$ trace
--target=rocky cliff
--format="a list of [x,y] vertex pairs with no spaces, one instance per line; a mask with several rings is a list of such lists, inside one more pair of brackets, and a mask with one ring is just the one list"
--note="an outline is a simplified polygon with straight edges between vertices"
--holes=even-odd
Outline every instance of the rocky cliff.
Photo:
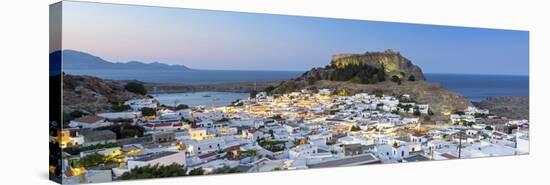
[[127,82],[119,81],[106,80],[95,77],[87,76],[63,75],[63,112],[69,112],[75,110],[79,110],[91,113],[112,111],[113,105],[116,105],[132,98],[141,98],[144,96],[127,91],[124,87]]
[[390,79],[392,76],[396,76],[400,78],[405,79],[412,75],[417,80],[426,80],[422,72],[421,68],[415,65],[408,59],[404,57],[398,52],[391,50],[387,50],[382,52],[367,52],[363,54],[339,54],[333,55],[331,62],[331,66],[341,67],[353,64],[359,64],[372,66],[376,68],[383,69],[385,73],[386,79]]

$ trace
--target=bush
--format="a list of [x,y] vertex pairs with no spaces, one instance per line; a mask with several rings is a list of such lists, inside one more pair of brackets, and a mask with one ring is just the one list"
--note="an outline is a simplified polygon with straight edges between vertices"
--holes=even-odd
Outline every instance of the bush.
[[415,81],[416,80],[414,75],[410,75],[408,78],[408,81]]
[[420,114],[422,113],[418,110],[420,109],[414,109],[413,115],[418,116],[422,115]]
[[156,110],[152,108],[145,107],[141,109],[142,115],[143,116],[155,116],[156,114]]
[[173,164],[166,166],[161,166],[157,165],[151,166],[149,165],[135,168],[128,172],[126,172],[120,176],[120,180],[139,179],[156,178],[167,177],[171,177],[186,176],[186,169],[181,165],[174,163]]
[[130,82],[125,85],[125,89],[129,91],[134,93],[143,95],[147,94],[147,91],[144,85],[140,83],[134,82]]
[[201,166],[200,168],[197,168],[190,171],[189,174],[190,176],[199,175],[204,175],[204,168],[203,170]]
[[383,69],[379,69],[365,64],[357,64],[353,63],[355,64],[350,64],[340,67],[335,66],[331,66],[332,71],[329,76],[329,80],[338,81],[348,81],[352,80],[352,81],[364,84],[371,84],[383,81],[385,81],[385,73]]
[[188,109],[190,107],[188,105],[184,104],[181,104],[177,105],[175,109],[178,110]]
[[394,75],[391,77],[391,81],[396,83],[400,85],[401,83],[401,78],[397,77],[399,76]]

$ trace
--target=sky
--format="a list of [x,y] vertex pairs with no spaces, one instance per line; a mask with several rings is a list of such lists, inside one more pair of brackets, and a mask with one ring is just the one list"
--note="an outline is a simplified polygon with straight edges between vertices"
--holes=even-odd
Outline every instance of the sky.
[[113,62],[141,61],[146,63],[157,62],[172,64],[180,64],[197,69],[238,70],[280,70],[303,71],[329,64],[333,54],[344,53],[360,53],[390,49],[397,51],[423,69],[423,73],[482,74],[529,75],[529,32],[523,31],[471,28],[338,19],[214,11],[173,8],[121,5],[65,1],[63,7],[63,48],[77,50],[91,54]]

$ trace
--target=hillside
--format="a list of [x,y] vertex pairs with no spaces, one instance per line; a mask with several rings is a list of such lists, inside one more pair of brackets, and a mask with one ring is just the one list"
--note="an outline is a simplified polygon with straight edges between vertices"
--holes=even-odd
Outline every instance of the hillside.
[[286,93],[303,89],[318,89],[322,88],[337,89],[347,89],[351,94],[363,92],[370,93],[381,92],[388,95],[399,96],[405,94],[410,94],[420,103],[429,103],[434,113],[450,113],[456,110],[461,110],[473,104],[463,96],[445,89],[439,85],[426,82],[422,70],[397,52],[391,51],[385,51],[383,52],[367,52],[363,54],[342,54],[334,55],[329,66],[322,68],[315,68],[306,72],[301,76],[297,78],[288,80],[275,87],[271,93],[277,94]]
[[105,80],[95,77],[85,76],[63,75],[63,112],[69,112],[75,110],[79,110],[92,113],[112,111],[114,106],[127,100],[133,98],[141,98],[145,96],[139,94],[133,93],[125,89],[126,82],[119,81]]
[[501,96],[499,97],[489,97],[475,105],[479,107],[485,109],[489,109],[493,113],[497,115],[507,117],[513,119],[529,119],[529,97],[525,96]]

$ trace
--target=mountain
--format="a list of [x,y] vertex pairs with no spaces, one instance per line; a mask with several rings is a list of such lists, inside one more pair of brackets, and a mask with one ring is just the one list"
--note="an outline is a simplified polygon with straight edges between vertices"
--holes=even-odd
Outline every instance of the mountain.
[[146,63],[137,61],[130,61],[125,63],[117,62],[113,62],[107,61],[99,57],[83,52],[72,50],[65,50],[61,51],[57,51],[50,54],[51,55],[56,55],[62,52],[63,62],[63,70],[96,70],[100,69],[119,70],[183,70],[190,70],[189,68],[183,65],[170,65],[157,62],[150,63]]
[[389,50],[381,52],[367,52],[363,54],[338,54],[333,56],[330,64],[324,67],[314,68],[297,78],[288,80],[273,88],[270,92],[274,94],[279,94],[297,91],[301,89],[320,89],[324,88],[340,90],[338,89],[345,89],[352,94],[359,93],[382,93],[387,95],[400,96],[404,94],[412,95],[418,103],[428,103],[433,112],[439,115],[448,114],[456,110],[462,110],[472,105],[465,97],[459,94],[452,92],[437,84],[427,82],[421,69],[398,52]]

